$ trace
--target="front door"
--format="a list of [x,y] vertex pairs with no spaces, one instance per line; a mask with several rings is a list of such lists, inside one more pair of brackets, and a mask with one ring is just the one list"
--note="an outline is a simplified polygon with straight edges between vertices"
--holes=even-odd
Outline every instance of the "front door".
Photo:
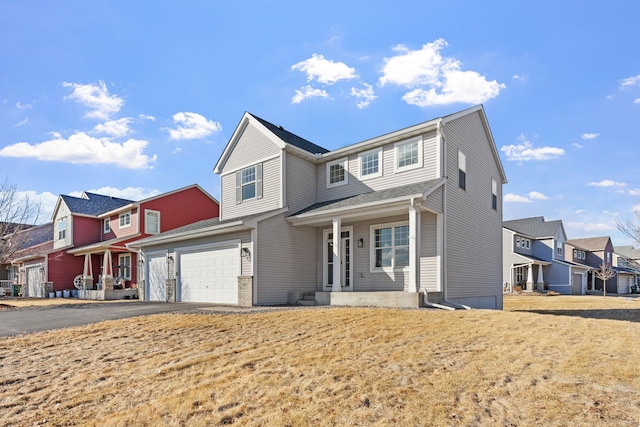
[[323,290],[330,292],[333,288],[335,274],[341,274],[342,291],[353,291],[353,258],[351,241],[352,227],[343,227],[341,233],[341,257],[339,273],[334,265],[333,254],[333,248],[334,240],[332,230],[324,230],[324,237],[323,241],[324,249],[324,259]]

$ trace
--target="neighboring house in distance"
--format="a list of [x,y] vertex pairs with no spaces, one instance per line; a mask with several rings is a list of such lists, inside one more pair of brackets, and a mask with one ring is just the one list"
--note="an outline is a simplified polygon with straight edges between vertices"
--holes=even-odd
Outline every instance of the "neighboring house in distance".
[[585,294],[587,280],[590,267],[581,262],[580,258],[573,256],[573,251],[565,247],[567,240],[565,231],[561,220],[547,221],[542,216],[503,221],[503,281],[506,289],[512,289],[516,286],[520,286],[525,291],[542,291],[547,289],[564,294]]
[[631,292],[631,287],[638,284],[638,280],[640,276],[640,250],[634,248],[634,247],[630,245],[628,246],[618,246],[614,247],[613,260],[613,265],[617,272],[617,288],[619,294],[626,294]]
[[[567,242],[573,247],[582,248],[586,251],[586,259],[584,263],[592,268],[589,273],[588,282],[588,290],[591,291],[595,290],[599,291],[603,291],[603,282],[596,277],[594,270],[596,270],[602,265],[609,267],[613,267],[613,258],[614,248],[609,236],[602,236],[586,238],[572,239]],[[607,293],[617,293],[617,277],[615,276],[607,280]]]
[[21,294],[38,297],[45,297],[44,292],[45,287],[44,283],[46,263],[46,254],[53,249],[53,222],[41,225],[32,227],[19,232],[26,237],[20,238],[21,244],[20,248],[12,254],[5,269],[8,281],[21,286]]
[[273,305],[307,301],[318,304],[417,306],[434,303],[502,309],[501,264],[502,185],[507,181],[482,105],[330,151],[249,113],[245,113],[213,170],[221,177],[221,218],[207,220],[126,244],[128,248],[141,250],[145,267],[144,300],[197,301],[244,305]]

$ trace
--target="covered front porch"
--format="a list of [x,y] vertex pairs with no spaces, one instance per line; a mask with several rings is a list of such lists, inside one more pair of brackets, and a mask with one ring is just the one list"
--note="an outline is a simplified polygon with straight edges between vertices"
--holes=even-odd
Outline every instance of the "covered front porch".
[[78,290],[78,297],[82,299],[99,300],[134,299],[138,298],[137,280],[135,280],[137,272],[136,266],[137,260],[137,254],[128,250],[121,241],[112,241],[103,242],[69,251],[73,255],[84,258],[83,270],[74,278],[74,285]]
[[315,305],[418,307],[426,305],[428,301],[439,303],[442,299],[442,227],[441,196],[442,180],[434,180],[407,186],[374,192],[312,206],[287,218],[293,226],[313,226],[316,230],[316,248],[318,272],[315,291],[312,296],[292,291],[289,302],[310,300]]
[[528,256],[517,254],[524,259],[522,263],[516,263],[511,266],[511,281],[509,284],[509,289],[504,290],[508,292],[521,291],[528,292],[539,291],[541,292],[545,290],[545,283],[544,267],[551,265],[550,262]]

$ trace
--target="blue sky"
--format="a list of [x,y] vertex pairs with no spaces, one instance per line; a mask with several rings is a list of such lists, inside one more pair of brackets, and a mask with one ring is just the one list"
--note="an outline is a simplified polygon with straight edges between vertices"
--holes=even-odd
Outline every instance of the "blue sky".
[[79,195],[84,189],[136,200],[195,183],[218,197],[220,180],[211,170],[245,110],[331,150],[483,102],[509,181],[504,188],[504,220],[543,214],[548,220],[562,219],[569,238],[610,235],[616,245],[631,242],[616,229],[616,220],[634,219],[634,206],[640,206],[640,179],[637,162],[640,157],[640,32],[637,28],[640,5],[633,1],[590,2],[578,1],[482,1],[306,2],[294,1],[252,2],[64,1],[0,0],[0,175],[15,183],[20,191],[41,200],[48,220],[58,194]]

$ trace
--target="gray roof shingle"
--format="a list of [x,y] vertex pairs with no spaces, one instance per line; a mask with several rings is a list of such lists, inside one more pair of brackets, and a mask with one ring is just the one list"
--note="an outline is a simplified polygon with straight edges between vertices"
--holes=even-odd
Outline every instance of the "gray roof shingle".
[[577,246],[583,249],[591,251],[604,250],[606,246],[610,239],[610,236],[600,236],[602,237],[583,238],[575,239],[571,239],[566,242],[573,246]]
[[543,216],[535,217],[504,221],[503,222],[503,227],[508,229],[531,237],[538,238],[551,237],[555,235],[559,227],[562,227],[562,220],[545,221]]
[[344,207],[356,207],[359,205],[407,196],[415,194],[423,193],[433,188],[442,179],[435,179],[406,185],[383,190],[374,191],[367,193],[316,203],[289,216],[294,216],[311,213],[321,213],[321,212]]
[[79,214],[97,216],[104,213],[135,202],[134,201],[92,193],[86,192],[84,193],[88,198],[83,198],[65,195],[61,195],[61,197],[72,213]]
[[250,113],[249,113],[268,129],[286,143],[297,147],[313,154],[324,154],[330,151],[322,147],[283,129],[281,126],[277,126],[273,124]]

